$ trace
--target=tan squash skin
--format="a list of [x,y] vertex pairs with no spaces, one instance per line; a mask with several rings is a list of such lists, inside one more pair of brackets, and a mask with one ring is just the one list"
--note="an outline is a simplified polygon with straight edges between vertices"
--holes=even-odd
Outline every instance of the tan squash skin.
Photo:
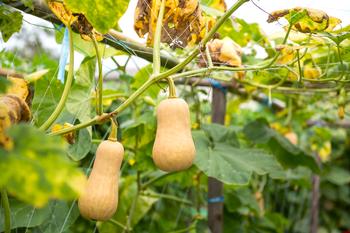
[[120,167],[123,159],[124,151],[122,143],[106,140],[99,145],[96,152],[96,156],[92,170],[87,182],[87,185],[85,191],[78,200],[78,204],[81,215],[87,218],[95,220],[107,220],[113,216],[117,208],[118,202],[118,184]]
[[153,159],[157,167],[162,170],[170,172],[183,170],[189,168],[192,164],[196,154],[195,147],[192,137],[191,131],[190,114],[188,105],[183,99],[177,98],[170,98],[162,101],[157,108],[157,131],[153,149]]

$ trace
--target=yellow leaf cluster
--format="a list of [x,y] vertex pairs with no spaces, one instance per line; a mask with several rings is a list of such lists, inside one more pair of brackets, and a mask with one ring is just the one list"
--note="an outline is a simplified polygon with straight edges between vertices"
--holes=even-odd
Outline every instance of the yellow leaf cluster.
[[[213,18],[204,15],[201,10],[198,0],[166,0],[165,7],[165,14],[163,19],[163,23],[161,41],[168,44],[174,48],[180,47],[182,48],[188,45],[193,45],[199,42],[211,28],[215,22]],[[147,44],[151,46],[152,44],[161,2],[160,0],[139,0],[135,12],[135,20],[134,27],[137,33],[140,37],[144,37],[147,33]]]
[[282,17],[289,19],[297,14],[304,14],[305,12],[306,17],[301,17],[301,19],[296,21],[293,26],[293,29],[303,33],[317,32],[326,31],[332,31],[335,27],[341,23],[341,20],[335,17],[331,16],[320,10],[308,8],[297,7],[290,9],[278,10],[271,13],[267,21],[270,23],[276,21]]

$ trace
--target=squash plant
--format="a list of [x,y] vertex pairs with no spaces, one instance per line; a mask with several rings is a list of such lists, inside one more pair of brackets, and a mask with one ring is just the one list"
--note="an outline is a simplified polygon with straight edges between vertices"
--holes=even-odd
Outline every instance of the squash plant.
[[[138,1],[135,11],[135,30],[140,37],[148,36],[144,45],[125,37],[120,31],[117,22],[127,9],[129,1],[64,0],[60,1],[48,0],[45,4],[34,0],[4,1],[0,4],[0,32],[5,43],[28,22],[22,16],[22,11],[49,20],[54,26],[50,30],[62,47],[59,61],[50,52],[39,49],[28,56],[22,51],[7,49],[0,52],[0,116],[0,186],[1,190],[0,232],[209,232],[207,206],[212,203],[223,203],[223,232],[316,232],[345,232],[350,229],[349,200],[350,187],[348,130],[347,95],[349,76],[349,27],[336,28],[340,20],[321,11],[302,7],[272,12],[267,21],[273,22],[284,16],[288,23],[284,34],[273,37],[265,36],[258,24],[251,24],[242,19],[230,17],[249,0],[238,0],[228,10],[224,1],[188,1],[154,0]],[[224,125],[211,124],[211,93],[213,88],[220,90],[227,99]],[[224,184],[223,195],[208,199],[207,177],[213,177]],[[129,71],[131,62],[136,56],[151,62],[134,73]],[[110,79],[110,72],[104,71],[107,60],[113,62],[113,70],[119,77]],[[256,58],[256,45],[266,50],[266,59]],[[77,51],[85,57],[77,68],[74,64]],[[125,65],[120,62],[122,56],[127,57]]]

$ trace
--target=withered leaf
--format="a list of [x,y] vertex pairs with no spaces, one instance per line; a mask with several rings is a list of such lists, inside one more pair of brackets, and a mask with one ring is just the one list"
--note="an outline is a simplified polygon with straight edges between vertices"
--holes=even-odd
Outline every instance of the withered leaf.
[[341,20],[335,17],[330,16],[324,12],[320,10],[308,8],[294,7],[296,8],[275,11],[270,14],[267,21],[270,23],[278,20],[279,18],[284,17],[293,25],[293,29],[305,33],[315,32],[328,31],[332,31],[337,25],[341,23]]
[[14,124],[18,123],[22,121],[28,121],[31,117],[31,113],[29,108],[27,104],[24,100],[19,97],[15,95],[8,94],[6,95],[0,96],[0,146],[6,149],[12,149],[13,143],[7,135],[6,132],[9,127]]
[[[161,37],[161,41],[168,44],[173,48],[184,47],[198,43],[204,36],[206,31],[210,30],[211,26],[213,25],[212,20],[204,16],[201,10],[198,0],[180,0],[176,1],[172,0],[166,0],[166,6]],[[152,45],[158,15],[161,1],[159,0],[139,0],[135,12],[135,22],[134,27],[137,33],[140,37],[144,37],[148,32],[147,43],[148,45]]]
[[[54,124],[51,129],[52,134],[53,133],[63,129],[69,128],[73,126],[72,124],[68,123],[64,123],[63,125],[61,124]],[[75,143],[75,133],[74,131],[63,135],[64,139],[70,144],[71,144],[71,145]]]
[[218,63],[223,64],[234,67],[238,67],[242,65],[242,60],[241,58],[242,54],[242,50],[240,46],[228,37],[223,38],[225,39],[215,39],[209,42],[208,46],[212,61]]

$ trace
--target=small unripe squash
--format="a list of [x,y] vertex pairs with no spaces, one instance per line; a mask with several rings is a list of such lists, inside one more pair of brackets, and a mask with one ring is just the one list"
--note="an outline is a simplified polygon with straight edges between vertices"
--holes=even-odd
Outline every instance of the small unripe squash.
[[157,167],[162,170],[170,172],[183,170],[188,168],[192,165],[196,152],[194,143],[192,138],[191,129],[190,114],[188,105],[183,99],[177,98],[170,98],[162,101],[157,108],[157,129],[156,136],[153,148],[153,159]]
[[120,167],[123,159],[124,151],[123,145],[117,141],[108,140],[101,142],[96,151],[96,156],[92,170],[87,182],[85,190],[78,200],[78,205],[82,216],[90,219],[103,221],[107,220],[113,216],[117,208],[118,202],[118,184]]

